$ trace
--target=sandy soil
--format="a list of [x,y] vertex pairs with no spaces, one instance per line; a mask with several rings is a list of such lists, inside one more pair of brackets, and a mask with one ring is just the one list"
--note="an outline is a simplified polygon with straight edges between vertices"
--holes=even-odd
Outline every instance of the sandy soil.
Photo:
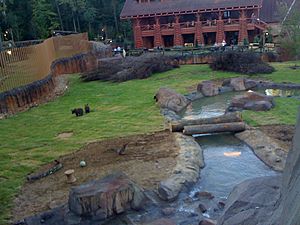
[[260,129],[262,131],[270,137],[276,139],[279,144],[285,149],[287,150],[291,149],[292,145],[292,141],[294,134],[295,130],[295,126],[283,125],[269,125],[265,126],[261,126]]
[[[69,190],[71,186],[76,186],[94,179],[98,179],[114,171],[122,171],[138,184],[147,189],[154,189],[160,181],[168,177],[171,173],[176,163],[175,158],[178,154],[179,149],[176,145],[174,135],[167,131],[163,131],[152,134],[132,136],[104,141],[90,144],[79,151],[58,159],[63,164],[64,168],[52,175],[33,182],[26,182],[22,188],[19,195],[15,200],[14,214],[13,216],[15,221],[42,211],[48,210],[66,202],[68,198]],[[66,179],[64,172],[69,169],[74,169],[77,181],[71,185],[66,183]],[[129,142],[125,155],[118,155],[114,149],[119,147]],[[85,160],[88,166],[81,168],[79,164],[81,160]],[[40,171],[44,171],[49,165],[45,165]]]

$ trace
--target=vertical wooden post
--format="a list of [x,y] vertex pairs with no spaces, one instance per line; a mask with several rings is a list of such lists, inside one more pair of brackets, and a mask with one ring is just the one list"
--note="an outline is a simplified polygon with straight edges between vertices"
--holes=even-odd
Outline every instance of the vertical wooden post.
[[195,40],[197,41],[198,45],[202,45],[204,44],[204,40],[202,26],[201,18],[201,14],[196,14],[197,20],[195,26],[196,24],[196,31],[195,36],[196,36]]
[[247,22],[247,20],[245,14],[245,10],[241,10],[240,14],[239,23],[239,34],[238,41],[239,45],[243,45],[243,43],[244,39],[248,39]]
[[134,34],[135,48],[142,48],[143,46],[142,33],[140,24],[140,20],[138,19],[134,20],[133,22],[134,30],[133,28]]
[[160,23],[159,17],[155,17],[154,33],[154,46],[157,47],[161,46],[163,45],[162,40],[161,32]]
[[224,20],[222,18],[222,14],[223,16],[222,12],[219,12],[219,14],[217,22],[217,26],[216,41],[219,44],[221,44],[225,38]]
[[182,46],[183,44],[181,29],[179,21],[179,17],[177,14],[175,17],[174,32],[174,45],[177,46]]

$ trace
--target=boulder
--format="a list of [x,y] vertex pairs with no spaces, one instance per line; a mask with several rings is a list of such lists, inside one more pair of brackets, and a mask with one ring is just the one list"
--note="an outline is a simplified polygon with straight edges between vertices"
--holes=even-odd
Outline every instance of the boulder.
[[219,87],[215,82],[211,81],[203,81],[202,83],[198,84],[197,89],[197,91],[202,93],[203,95],[207,97],[214,96],[218,95],[219,93]]
[[244,85],[246,89],[247,90],[248,90],[258,87],[259,83],[258,81],[253,80],[249,79],[245,79],[244,81]]
[[300,187],[300,110],[298,116],[298,121],[296,127],[296,131],[293,140],[293,148],[289,151],[288,156],[286,162],[286,166],[284,170],[283,177],[282,198],[281,207],[279,207],[279,215],[281,215],[279,224],[292,225],[299,224],[300,218],[300,197],[299,193]]
[[175,138],[176,138],[176,142],[180,149],[179,154],[176,159],[176,166],[173,171],[171,176],[165,180],[161,181],[158,187],[158,193],[160,198],[164,200],[172,200],[176,199],[178,195],[184,186],[187,186],[196,182],[199,177],[200,168],[204,167],[203,151],[199,145],[194,139],[193,137],[189,137],[179,133],[176,133]]
[[262,94],[255,92],[248,92],[242,95],[239,95],[233,98],[229,107],[229,111],[234,111],[246,109],[259,111],[264,110],[268,110],[274,106],[274,104],[273,97]]
[[266,177],[256,178],[245,181],[234,188],[230,194],[227,200],[226,204],[225,209],[217,223],[219,225],[272,225],[268,222],[272,216],[275,209],[280,198],[281,176],[273,176],[271,177]]
[[122,173],[114,173],[102,179],[90,182],[86,184],[81,185],[77,187],[73,187],[70,192],[68,205],[71,212],[78,216],[85,217],[91,217],[97,220],[103,220],[114,215],[116,215],[131,209],[137,210],[141,208],[145,197],[142,190],[133,183],[127,176]]
[[246,110],[259,111],[266,111],[270,110],[273,106],[271,102],[267,101],[255,101],[253,102],[248,102],[244,105],[244,109]]
[[244,78],[231,78],[229,86],[233,88],[234,91],[242,91],[246,90],[244,83]]
[[185,108],[190,102],[187,98],[182,95],[177,93],[173,90],[166,88],[160,88],[154,98],[155,98],[158,104],[161,108],[166,108],[171,110],[175,112],[178,112]]

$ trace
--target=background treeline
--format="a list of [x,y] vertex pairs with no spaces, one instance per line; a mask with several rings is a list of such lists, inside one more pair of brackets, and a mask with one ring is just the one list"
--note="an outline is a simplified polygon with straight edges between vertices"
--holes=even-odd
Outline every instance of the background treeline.
[[119,16],[125,0],[0,0],[0,27],[3,34],[8,31],[9,31],[5,38],[10,39],[12,34],[15,41],[19,41],[37,39],[42,39],[50,37],[52,30],[58,30],[84,32],[88,32],[91,39],[97,38],[102,36],[122,42],[131,41],[131,31],[130,22],[126,21],[120,21]]

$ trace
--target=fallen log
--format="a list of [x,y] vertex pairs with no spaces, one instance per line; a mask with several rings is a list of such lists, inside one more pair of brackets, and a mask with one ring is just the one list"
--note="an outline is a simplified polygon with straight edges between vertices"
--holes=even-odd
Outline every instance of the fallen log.
[[184,126],[183,134],[187,135],[200,134],[218,133],[223,132],[240,132],[245,130],[245,123],[243,122],[232,122],[234,123],[230,123],[210,124],[196,125],[188,126]]
[[186,120],[174,121],[170,122],[170,131],[173,132],[182,132],[185,126],[197,125],[210,124],[233,123],[231,122],[242,122],[242,118],[240,113],[236,112],[232,112],[234,113],[228,113],[221,116],[208,118],[204,118],[193,120]]

